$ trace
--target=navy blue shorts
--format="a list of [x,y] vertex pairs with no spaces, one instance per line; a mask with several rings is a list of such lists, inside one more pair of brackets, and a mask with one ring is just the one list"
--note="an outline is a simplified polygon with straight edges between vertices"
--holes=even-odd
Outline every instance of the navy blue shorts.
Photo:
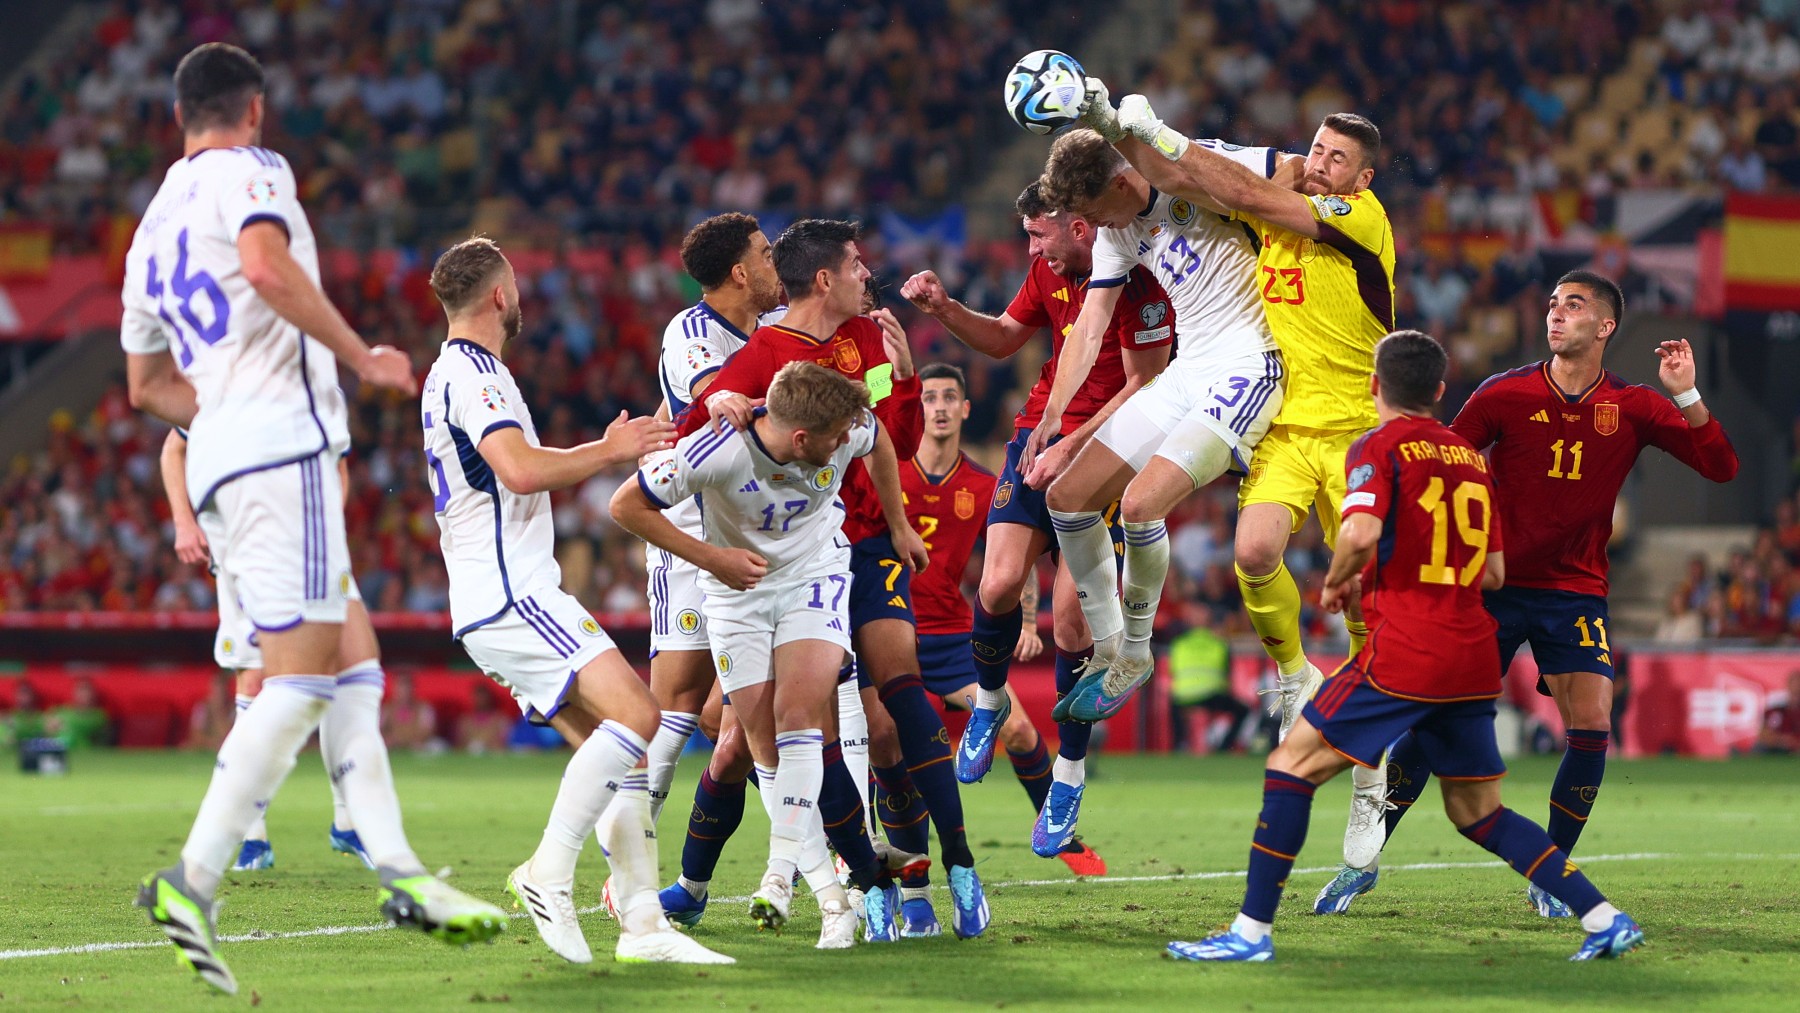
[[1302,712],[1331,748],[1361,766],[1372,768],[1379,764],[1386,749],[1405,732],[1413,730],[1432,774],[1448,780],[1493,780],[1505,775],[1506,769],[1498,751],[1495,727],[1496,704],[1493,699],[1453,702],[1416,701],[1394,696],[1372,686],[1359,668],[1349,662],[1325,682]]
[[[1032,429],[1017,429],[1013,440],[1006,445],[1005,461],[997,483],[987,519],[987,524],[1012,523],[1035,528],[1051,536],[1050,547],[1053,552],[1056,548],[1054,529],[1044,491],[1030,487],[1024,480],[1020,459],[1026,442],[1032,433]],[[1119,506],[1116,502],[1103,511],[1103,518],[1107,524],[1115,547],[1115,554],[1122,566],[1124,538]],[[1064,437],[1058,436],[1049,442],[1056,443]]]
[[852,580],[849,609],[852,632],[871,622],[883,619],[898,619],[915,624],[910,591],[911,572],[899,558],[889,535],[884,532],[853,543],[851,559]]
[[918,638],[918,652],[922,679],[927,690],[956,708],[966,709],[967,705],[963,699],[955,694],[976,683],[977,677],[972,654],[972,633],[957,634],[921,634]]
[[[1520,646],[1529,643],[1540,674],[1598,673],[1611,680],[1616,676],[1607,635],[1608,609],[1605,597],[1554,589],[1505,587],[1484,594],[1484,605],[1499,624],[1498,641],[1502,671],[1507,669]],[[1536,687],[1541,695],[1552,695],[1541,676]]]

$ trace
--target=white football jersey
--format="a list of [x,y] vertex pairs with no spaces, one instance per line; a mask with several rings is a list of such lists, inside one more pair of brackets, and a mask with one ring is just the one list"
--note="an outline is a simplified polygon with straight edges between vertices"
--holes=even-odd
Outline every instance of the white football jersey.
[[[659,382],[671,419],[677,419],[692,403],[694,386],[717,373],[731,356],[748,342],[749,337],[703,300],[672,319],[664,331],[659,368]],[[684,532],[696,538],[704,538],[698,501],[685,501],[667,510],[667,518]],[[781,306],[757,317],[756,329],[776,323],[785,317],[788,308]]]
[[483,438],[502,428],[518,428],[531,446],[540,446],[530,414],[506,365],[481,346],[463,339],[446,340],[423,386],[421,405],[428,484],[434,496],[442,552],[448,572],[452,624],[457,638],[504,615],[518,600],[538,590],[560,586],[562,573],[554,555],[554,531],[549,493],[516,494],[503,485],[477,449]]
[[[728,427],[721,433],[709,426],[681,440],[674,449],[657,454],[638,471],[637,482],[653,504],[665,511],[691,497],[700,499],[704,517],[704,540],[715,546],[746,549],[761,555],[769,564],[762,588],[848,570],[849,544],[842,534],[844,511],[839,492],[848,463],[875,448],[877,428],[872,415],[866,412],[849,430],[849,438],[824,467],[814,467],[800,460],[780,465],[768,453],[752,427],[741,432]],[[733,593],[711,574],[702,570],[698,581],[708,594]]]
[[[1133,267],[1141,263],[1151,271],[1169,295],[1175,314],[1178,360],[1230,361],[1276,348],[1256,287],[1257,241],[1247,226],[1152,188],[1148,207],[1128,227],[1099,229],[1094,246],[1090,289],[1122,285]],[[1271,148],[1247,148],[1211,140],[1195,141],[1269,178],[1274,172],[1277,152]]]
[[274,313],[244,277],[237,242],[240,230],[258,221],[277,221],[288,233],[290,254],[316,285],[319,279],[317,248],[292,170],[283,157],[260,147],[203,149],[172,164],[139,225],[127,256],[120,341],[126,353],[151,355],[168,351],[197,392],[198,412],[190,428],[187,480],[193,505],[201,508],[223,482],[247,473],[316,456],[327,449],[348,450],[347,419],[332,352]]

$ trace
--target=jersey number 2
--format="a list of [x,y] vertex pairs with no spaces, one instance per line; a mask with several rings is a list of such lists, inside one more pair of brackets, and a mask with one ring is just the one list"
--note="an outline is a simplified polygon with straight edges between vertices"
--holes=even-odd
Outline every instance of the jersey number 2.
[[[1420,583],[1439,585],[1472,585],[1485,568],[1492,514],[1489,488],[1479,482],[1465,481],[1458,484],[1447,503],[1444,496],[1445,482],[1440,476],[1430,478],[1426,491],[1415,501],[1432,517],[1431,561],[1419,567]],[[1475,550],[1460,572],[1447,563],[1449,530],[1452,512],[1459,539],[1464,545]],[[1471,503],[1479,503],[1481,507],[1479,520],[1472,516]]]

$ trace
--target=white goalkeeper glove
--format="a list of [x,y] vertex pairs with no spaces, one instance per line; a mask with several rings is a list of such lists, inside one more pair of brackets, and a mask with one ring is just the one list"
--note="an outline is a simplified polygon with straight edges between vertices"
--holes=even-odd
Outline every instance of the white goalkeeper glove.
[[1079,112],[1079,122],[1096,131],[1109,143],[1117,142],[1126,135],[1120,124],[1118,115],[1111,103],[1107,88],[1100,78],[1089,76],[1086,82],[1086,95]]
[[1186,136],[1168,126],[1156,116],[1145,96],[1131,93],[1122,100],[1116,114],[1117,126],[1126,133],[1138,139],[1171,161],[1179,161],[1191,142]]

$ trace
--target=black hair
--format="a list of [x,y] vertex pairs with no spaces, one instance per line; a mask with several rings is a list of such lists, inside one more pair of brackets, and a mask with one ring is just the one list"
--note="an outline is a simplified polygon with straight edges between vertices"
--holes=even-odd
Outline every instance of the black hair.
[[844,246],[860,237],[861,225],[852,221],[821,219],[801,219],[788,226],[773,243],[773,258],[777,274],[791,302],[814,294],[817,273],[822,270],[836,270],[847,256]]
[[750,248],[751,238],[761,228],[756,218],[742,212],[730,212],[707,218],[696,225],[685,235],[680,247],[680,258],[684,269],[706,292],[718,288],[730,278],[732,267],[741,261]]
[[1022,218],[1039,218],[1056,210],[1042,197],[1040,180],[1033,180],[1021,192],[1015,200],[1015,211]]
[[261,64],[245,50],[229,44],[213,42],[200,45],[188,53],[178,64],[174,77],[176,96],[185,133],[194,133],[211,128],[231,126],[242,120],[252,98],[265,90],[265,76]]
[[938,379],[949,379],[954,381],[959,392],[966,398],[968,389],[965,375],[962,369],[954,364],[943,362],[933,362],[925,365],[918,372],[918,377],[921,382]]
[[1375,351],[1375,369],[1379,379],[1382,399],[1393,408],[1416,412],[1429,412],[1438,401],[1438,386],[1443,380],[1447,366],[1447,353],[1433,337],[1416,330],[1399,330],[1386,335],[1377,345]]
[[1557,279],[1555,287],[1559,287],[1565,284],[1578,284],[1589,288],[1596,296],[1609,305],[1612,319],[1617,323],[1622,323],[1624,300],[1622,290],[1614,281],[1593,271],[1578,269],[1567,272]]
[[1364,154],[1363,168],[1374,167],[1380,155],[1382,144],[1380,131],[1372,121],[1360,114],[1345,112],[1328,114],[1320,125],[1355,140]]

